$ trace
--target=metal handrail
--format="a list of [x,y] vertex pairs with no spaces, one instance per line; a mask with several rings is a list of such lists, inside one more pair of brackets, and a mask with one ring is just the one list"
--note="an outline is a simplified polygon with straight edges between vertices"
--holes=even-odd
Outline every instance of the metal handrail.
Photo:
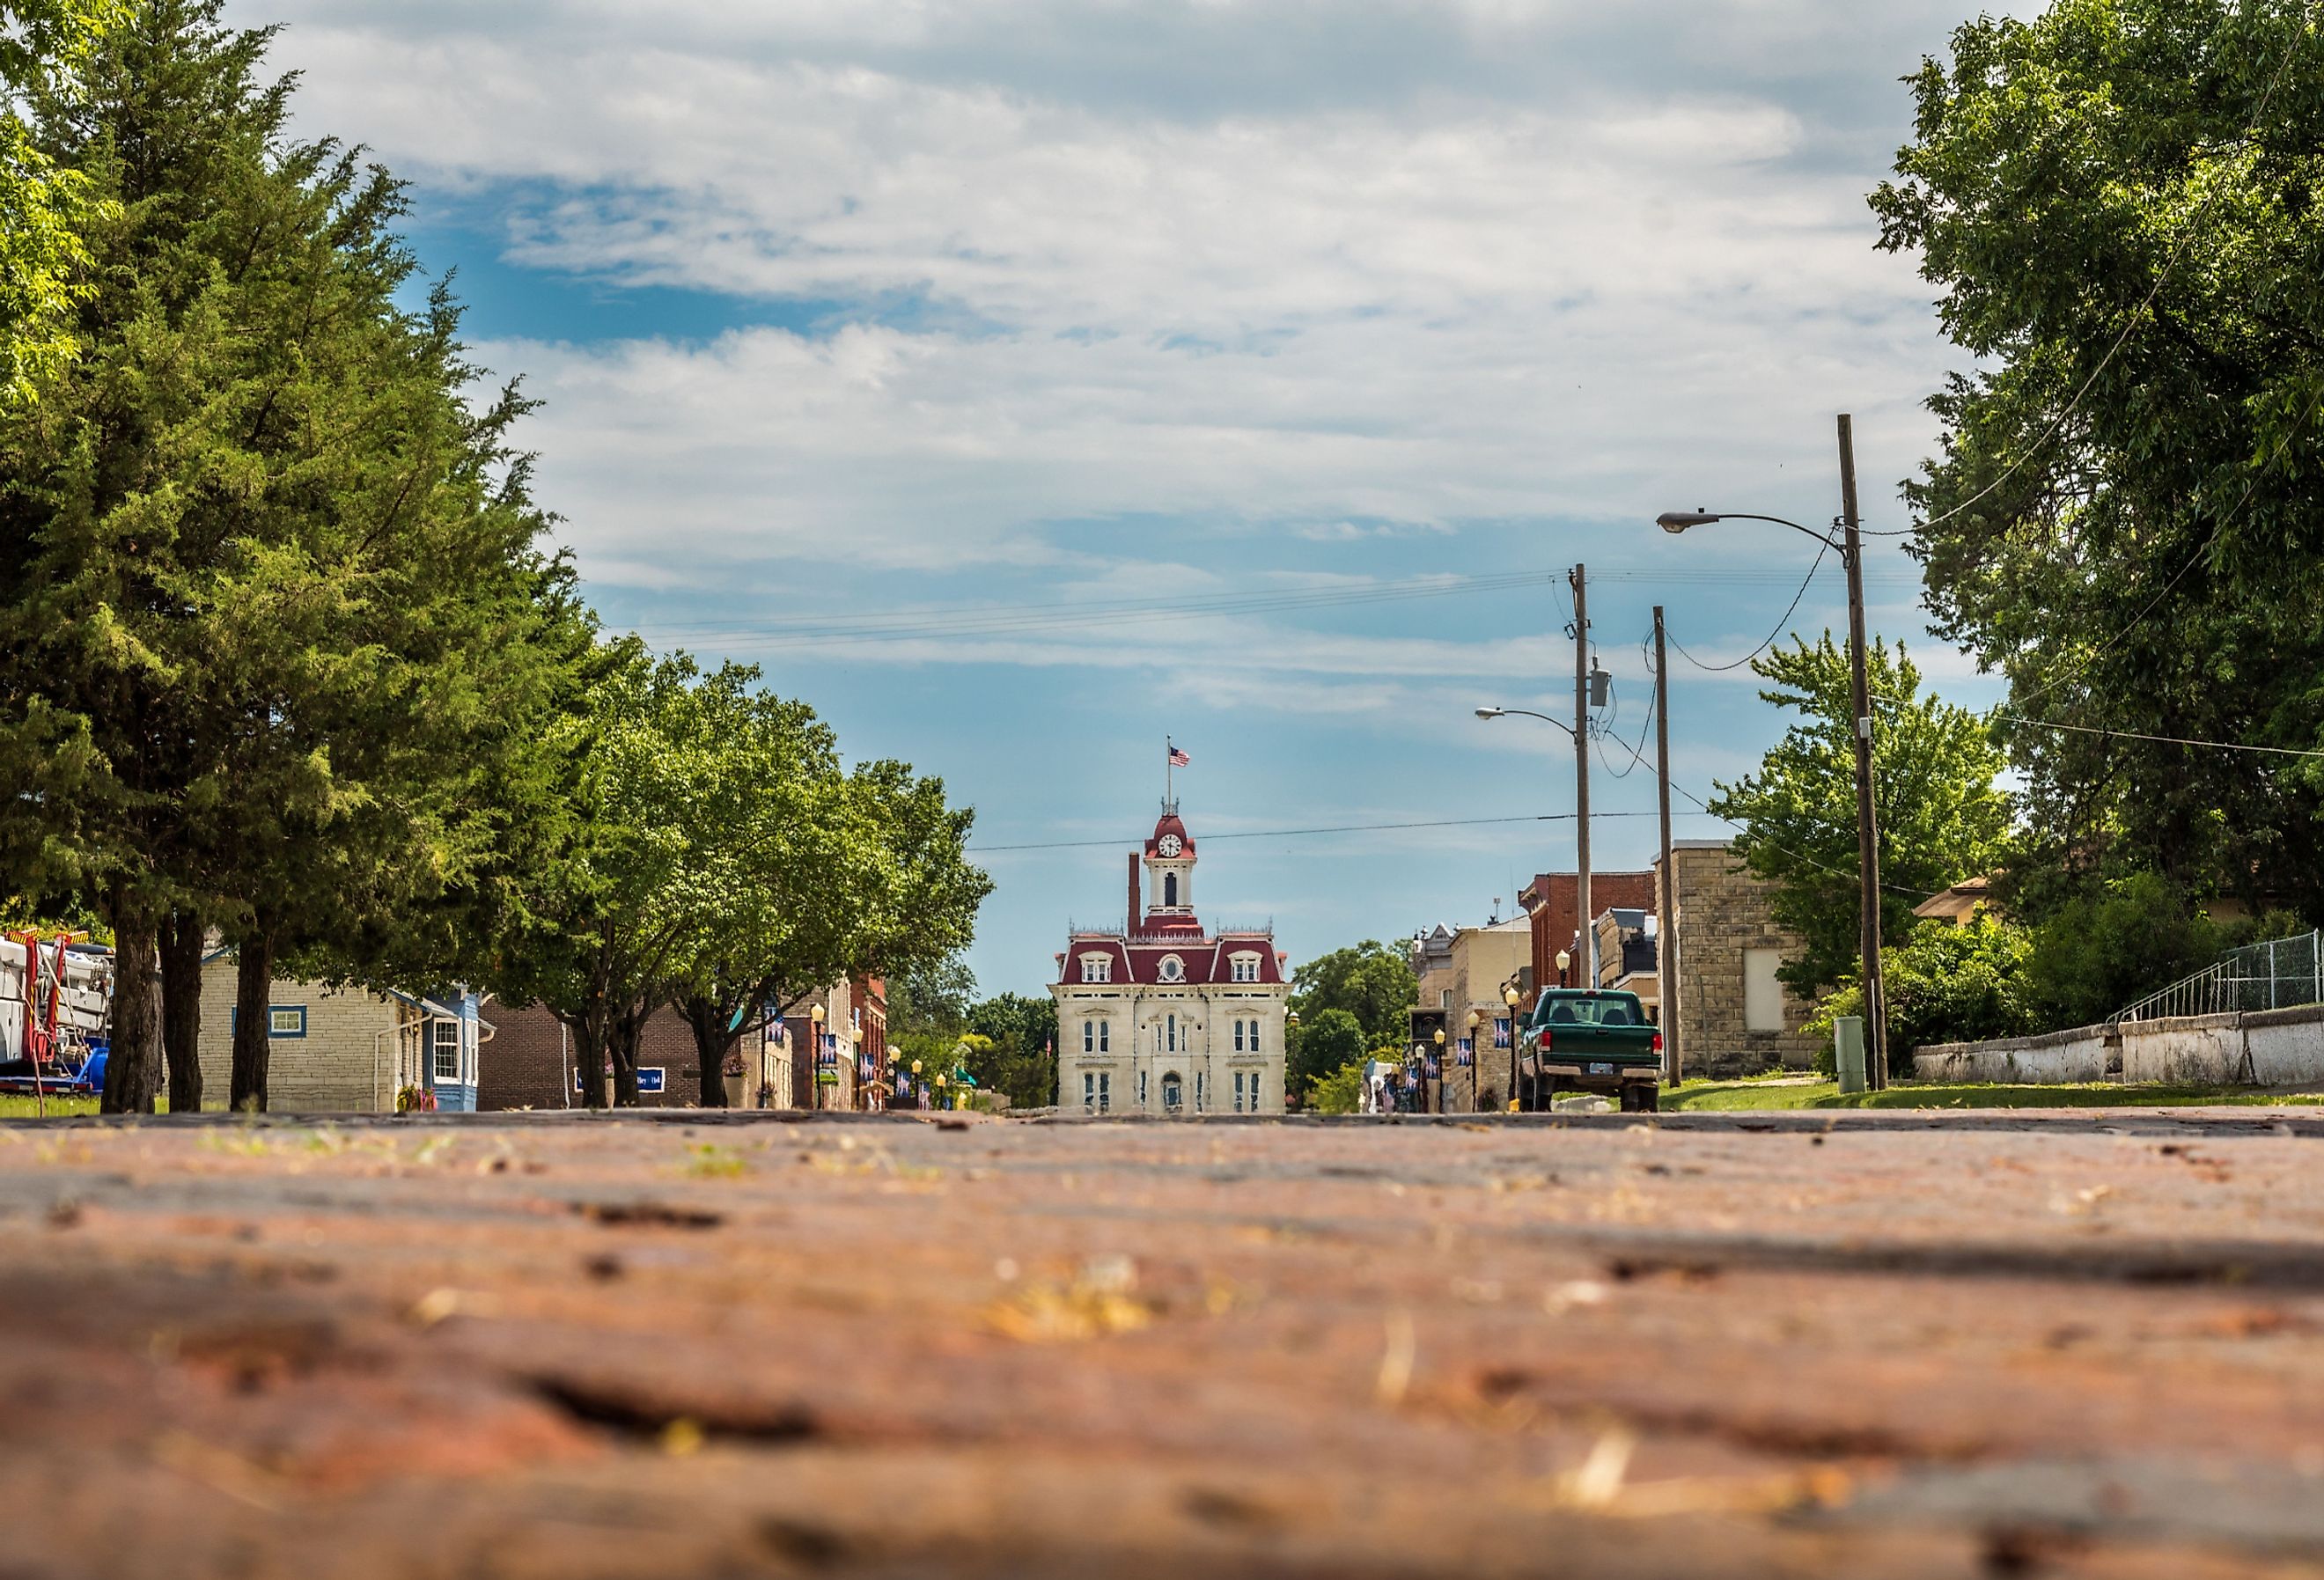
[[[2307,934],[2255,944],[2230,952],[2216,963],[2172,984],[2108,1018],[2108,1026],[2154,1020],[2276,1009],[2324,1003],[2324,929]],[[2251,969],[2264,955],[2264,970]],[[2301,968],[2300,947],[2305,946],[2305,967]],[[2287,972],[2285,955],[2292,956]]]

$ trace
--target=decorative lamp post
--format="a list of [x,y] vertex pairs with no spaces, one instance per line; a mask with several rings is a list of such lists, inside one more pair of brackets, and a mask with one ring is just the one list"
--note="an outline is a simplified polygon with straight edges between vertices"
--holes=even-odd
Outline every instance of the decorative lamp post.
[[1517,1013],[1521,994],[1515,980],[1505,985],[1503,998],[1508,1012],[1509,1049],[1509,1108],[1513,1113],[1520,1110],[1520,1101],[1518,1090],[1519,1068],[1519,1050],[1522,1041],[1522,1035],[1518,1025]]
[[1468,1013],[1466,1021],[1467,1042],[1466,1067],[1470,1069],[1472,1098],[1471,1112],[1481,1112],[1481,1089],[1477,1072],[1482,1067],[1477,1059],[1476,1046],[1478,1031],[1483,1018],[1481,1012],[1472,1007]]
[[810,1076],[815,1086],[813,1107],[818,1109],[825,1106],[822,1093],[825,1026],[828,1018],[825,1006],[818,1002],[811,1010],[813,1030],[810,1063]]

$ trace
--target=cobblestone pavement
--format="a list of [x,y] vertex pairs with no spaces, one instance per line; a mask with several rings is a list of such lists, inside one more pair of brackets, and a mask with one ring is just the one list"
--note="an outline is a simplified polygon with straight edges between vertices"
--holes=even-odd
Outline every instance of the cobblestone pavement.
[[1132,1123],[530,1116],[309,1123],[191,1121],[0,1126],[0,1575],[98,1576],[1130,1575],[2231,1575],[2324,1574],[2324,1111],[2098,1113],[1667,1116],[1421,1123]]

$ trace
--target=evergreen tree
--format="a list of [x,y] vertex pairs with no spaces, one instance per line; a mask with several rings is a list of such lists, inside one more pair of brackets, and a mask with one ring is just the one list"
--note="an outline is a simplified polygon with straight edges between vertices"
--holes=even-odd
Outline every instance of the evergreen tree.
[[[505,436],[526,406],[512,389],[480,414],[466,406],[456,310],[440,287],[416,315],[395,306],[417,265],[393,235],[402,191],[388,174],[330,143],[292,143],[286,134],[290,83],[258,79],[270,33],[222,29],[218,0],[143,0],[91,55],[72,88],[39,103],[42,144],[111,203],[88,238],[93,273],[78,356],[0,430],[0,530],[13,577],[0,624],[9,712],[0,719],[0,762],[32,788],[35,841],[52,874],[97,893],[120,946],[120,997],[106,1107],[150,1109],[156,1076],[151,961],[166,924],[174,980],[198,987],[185,964],[206,921],[224,926],[240,950],[232,1104],[265,1106],[267,993],[280,951],[318,950],[349,977],[370,978],[364,938],[467,873],[489,828],[467,792],[500,753],[522,749],[555,687],[568,572],[533,548],[543,523]],[[189,1033],[171,1058],[173,1106],[199,1101]]]

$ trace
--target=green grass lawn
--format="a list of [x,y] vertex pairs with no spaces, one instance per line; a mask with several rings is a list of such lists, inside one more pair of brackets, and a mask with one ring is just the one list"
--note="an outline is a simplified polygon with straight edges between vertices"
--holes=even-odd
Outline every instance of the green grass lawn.
[[[51,1094],[44,1098],[45,1113],[48,1116],[96,1114],[99,1106],[96,1096],[71,1096]],[[36,1099],[30,1095],[0,1095],[0,1118],[33,1118],[41,1110],[36,1107]]]
[[1973,1084],[1937,1086],[1895,1086],[1881,1093],[1841,1095],[1834,1080],[1786,1086],[1752,1079],[1737,1081],[1692,1080],[1661,1095],[1663,1111],[1722,1112],[1821,1109],[2029,1108],[2190,1105],[2266,1105],[2324,1104],[2324,1094],[2262,1093],[2241,1087],[2192,1086],[2101,1084],[2059,1086]]

